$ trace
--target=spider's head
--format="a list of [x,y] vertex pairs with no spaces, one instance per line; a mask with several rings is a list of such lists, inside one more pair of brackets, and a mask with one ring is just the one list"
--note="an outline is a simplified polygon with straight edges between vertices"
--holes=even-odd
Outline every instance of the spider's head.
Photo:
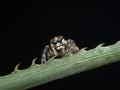
[[50,40],[50,44],[51,48],[57,51],[61,51],[66,48],[67,42],[63,37],[64,36],[58,36],[56,37],[55,37]]

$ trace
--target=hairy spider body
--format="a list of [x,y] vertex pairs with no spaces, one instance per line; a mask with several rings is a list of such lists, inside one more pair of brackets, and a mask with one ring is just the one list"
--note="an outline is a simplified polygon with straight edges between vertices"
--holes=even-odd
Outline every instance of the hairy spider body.
[[77,47],[75,43],[72,39],[65,40],[63,37],[64,36],[58,36],[56,37],[55,37],[51,39],[50,40],[50,45],[46,45],[42,53],[41,62],[42,63],[44,63],[48,60],[52,58],[59,58],[69,54],[73,54],[79,51],[78,45]]

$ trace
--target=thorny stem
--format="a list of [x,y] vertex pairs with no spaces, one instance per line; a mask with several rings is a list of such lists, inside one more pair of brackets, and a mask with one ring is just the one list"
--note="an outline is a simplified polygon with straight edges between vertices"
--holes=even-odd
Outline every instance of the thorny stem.
[[100,67],[104,65],[110,64],[111,63],[120,61],[120,41],[116,43],[116,44],[104,47],[101,45],[99,45],[95,48],[87,51],[84,49],[82,49],[77,53],[71,56],[66,56],[62,58],[58,59],[49,60],[47,63],[39,65],[37,64],[33,61],[32,65],[28,69],[22,70],[18,70],[16,66],[15,70],[11,74],[1,77],[0,78],[0,90],[22,90],[26,89],[39,85],[52,81],[58,79],[78,73],[82,72],[96,68]]

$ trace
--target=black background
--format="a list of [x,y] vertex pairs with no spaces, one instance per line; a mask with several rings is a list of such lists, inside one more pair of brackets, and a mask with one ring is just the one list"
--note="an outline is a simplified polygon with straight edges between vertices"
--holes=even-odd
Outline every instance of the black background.
[[[116,43],[119,39],[120,41],[120,23],[119,4],[120,3],[111,1],[107,2],[103,1],[105,2],[95,1],[95,2],[87,1],[81,2],[69,0],[70,1],[52,1],[35,3],[33,2],[11,2],[3,6],[4,10],[7,14],[2,18],[5,19],[5,27],[9,27],[5,30],[1,30],[1,54],[2,52],[0,67],[0,75],[5,75],[9,74],[13,71],[15,66],[19,63],[21,63],[19,69],[21,69],[28,68],[31,64],[32,60],[36,57],[40,58],[43,47],[47,44],[49,44],[49,39],[55,36],[59,35],[63,35],[66,39],[70,38],[76,41],[76,44],[80,47],[78,48],[88,47],[88,49],[91,49],[95,47],[99,44],[102,43],[107,43],[104,45],[110,45]],[[90,89],[114,89],[119,88],[120,78],[120,63],[115,63],[110,65],[109,65],[93,70],[79,74],[75,75],[59,80],[54,81],[40,86],[35,87],[29,90],[37,89],[46,90],[56,89],[54,90],[68,89],[77,90],[81,89],[81,90],[89,88]]]

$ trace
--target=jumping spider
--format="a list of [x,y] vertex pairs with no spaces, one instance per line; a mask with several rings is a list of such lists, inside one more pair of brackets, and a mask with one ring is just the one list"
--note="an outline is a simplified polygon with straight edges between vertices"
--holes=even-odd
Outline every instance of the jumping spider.
[[50,40],[50,45],[46,45],[42,53],[41,62],[42,63],[44,63],[48,60],[52,58],[59,58],[69,54],[73,54],[79,51],[78,45],[77,47],[75,43],[72,39],[65,40],[63,37],[64,36],[58,36],[56,37],[55,37],[51,39]]

